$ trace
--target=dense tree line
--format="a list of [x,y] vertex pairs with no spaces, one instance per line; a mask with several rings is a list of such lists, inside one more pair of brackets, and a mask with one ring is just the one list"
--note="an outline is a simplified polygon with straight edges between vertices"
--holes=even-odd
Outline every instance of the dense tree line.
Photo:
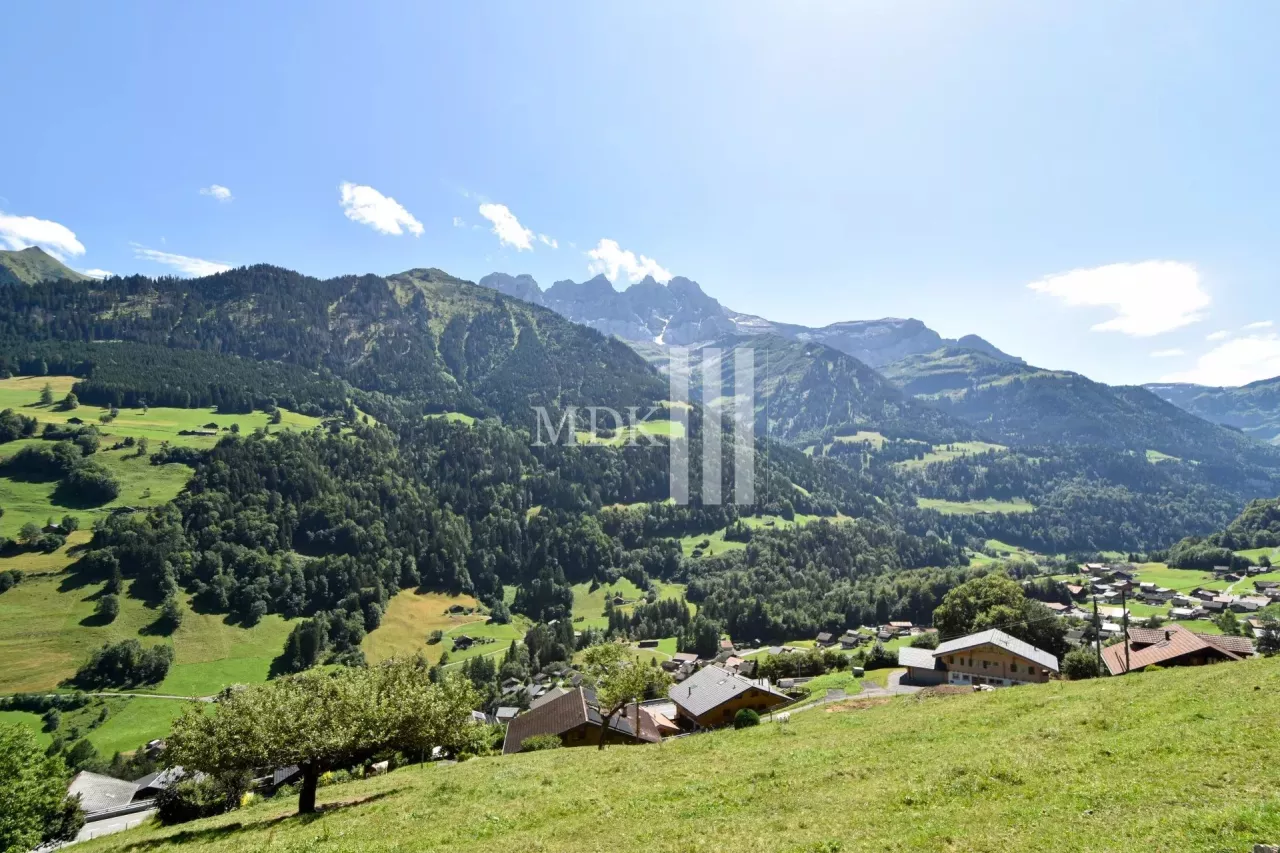
[[349,396],[349,387],[326,370],[313,371],[295,365],[271,361],[262,362],[225,354],[121,341],[99,343],[76,340],[32,341],[22,338],[0,337],[0,375],[68,375],[79,377],[72,390],[82,403],[106,407],[133,408],[144,405],[185,408],[215,408],[227,412],[242,413],[277,405],[296,411],[315,414],[342,411]]
[[927,623],[944,594],[974,572],[962,567],[947,569],[926,567],[953,565],[965,561],[959,549],[931,534],[918,538],[889,525],[866,519],[835,524],[824,522],[757,535],[746,549],[688,564],[688,599],[698,604],[700,614],[721,624],[731,636],[743,642],[779,642],[864,624],[882,624],[892,618]]
[[172,663],[174,653],[171,646],[161,644],[145,647],[135,638],[112,644],[106,644],[94,651],[87,662],[80,667],[71,682],[82,689],[133,687],[157,684],[164,680]]

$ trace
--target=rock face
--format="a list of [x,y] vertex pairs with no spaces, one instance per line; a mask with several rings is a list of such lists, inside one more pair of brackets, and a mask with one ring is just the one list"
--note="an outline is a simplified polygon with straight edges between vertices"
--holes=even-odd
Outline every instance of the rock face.
[[529,274],[515,276],[496,272],[482,278],[479,284],[510,296],[548,307],[573,321],[632,343],[691,347],[734,335],[770,334],[793,340],[824,344],[877,368],[911,355],[932,352],[945,347],[972,349],[1011,363],[1023,363],[1022,359],[1007,354],[976,335],[967,335],[957,340],[944,338],[919,320],[888,318],[878,320],[841,322],[818,328],[772,322],[764,318],[732,311],[702,291],[698,283],[679,275],[663,285],[650,276],[620,292],[602,274],[584,282],[558,281],[544,291]]

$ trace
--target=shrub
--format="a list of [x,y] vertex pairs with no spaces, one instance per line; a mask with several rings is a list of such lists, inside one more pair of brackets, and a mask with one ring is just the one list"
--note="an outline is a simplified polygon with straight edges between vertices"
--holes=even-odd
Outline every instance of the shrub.
[[238,807],[249,789],[251,779],[248,774],[228,774],[221,776],[186,777],[161,792],[157,797],[157,816],[162,824],[171,825],[225,813]]
[[868,651],[864,663],[864,667],[867,671],[878,669],[896,667],[898,662],[896,654],[886,649],[882,643],[878,642]]
[[561,748],[563,745],[561,740],[557,735],[547,734],[535,735],[524,739],[521,743],[521,752],[527,752]]
[[910,643],[911,647],[915,648],[934,649],[938,647],[940,640],[939,632],[935,631],[931,631],[915,636]]
[[22,580],[22,573],[15,569],[0,571],[0,594],[15,586]]
[[735,729],[741,729],[760,725],[760,715],[755,711],[749,708],[745,708],[738,711],[735,715],[733,724]]
[[1071,650],[1063,658],[1061,667],[1062,673],[1067,679],[1076,680],[1094,678],[1101,674],[1098,667],[1096,651],[1090,648],[1082,646]]
[[117,618],[120,608],[119,598],[117,595],[108,593],[103,595],[99,598],[95,607],[95,614],[105,623],[111,623]]
[[96,464],[86,463],[77,466],[64,476],[57,489],[57,499],[73,504],[94,506],[103,504],[115,499],[119,493],[119,483],[107,470]]

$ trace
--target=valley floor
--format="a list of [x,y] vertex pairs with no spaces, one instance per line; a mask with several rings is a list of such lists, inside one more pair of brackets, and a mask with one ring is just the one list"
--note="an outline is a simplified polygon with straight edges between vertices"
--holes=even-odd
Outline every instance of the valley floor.
[[190,849],[219,853],[258,851],[557,851],[887,851],[1249,851],[1254,843],[1280,841],[1280,746],[1275,737],[1274,711],[1280,704],[1280,659],[1259,659],[1217,667],[1176,669],[1089,682],[1056,683],[973,694],[865,699],[797,714],[789,724],[699,735],[651,746],[561,750],[402,769],[384,777],[321,790],[328,807],[319,817],[295,818],[293,801],[269,801],[214,819],[167,829],[147,827],[89,843],[83,851]]

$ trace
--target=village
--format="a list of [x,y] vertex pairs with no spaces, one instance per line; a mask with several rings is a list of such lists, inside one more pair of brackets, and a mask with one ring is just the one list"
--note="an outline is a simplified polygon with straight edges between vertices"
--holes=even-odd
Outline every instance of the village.
[[[786,726],[791,715],[852,698],[881,699],[927,691],[978,691],[1042,684],[1068,676],[1059,657],[996,627],[947,638],[935,628],[892,619],[884,624],[818,632],[811,640],[752,648],[722,636],[714,656],[685,651],[648,661],[663,673],[663,694],[640,697],[612,711],[598,702],[596,685],[573,660],[547,663],[526,679],[506,677],[492,706],[471,711],[471,724],[493,729],[502,755],[543,749],[651,744],[728,727],[740,728],[770,722]],[[1040,602],[1053,620],[1061,622],[1067,647],[1098,659],[1098,674],[1119,676],[1153,667],[1198,666],[1244,660],[1258,653],[1254,643],[1276,624],[1258,615],[1280,603],[1280,581],[1259,578],[1267,568],[1214,572],[1214,587],[1172,588],[1144,580],[1134,566],[1087,563],[1080,576],[1063,579],[1072,603]],[[149,820],[164,792],[186,776],[182,767],[164,766],[164,740],[149,742],[144,749],[159,769],[132,782],[87,770],[74,775],[67,793],[80,798],[86,821],[77,841],[119,831]],[[299,766],[279,767],[253,781],[253,789],[269,796],[299,783]],[[628,647],[633,654],[656,653],[659,640],[636,640]],[[487,638],[454,635],[452,648],[462,651]],[[393,763],[385,760],[363,767],[362,774],[386,773]],[[1217,623],[1241,616],[1236,634],[1223,633]],[[455,756],[437,747],[428,760],[451,762]]]

